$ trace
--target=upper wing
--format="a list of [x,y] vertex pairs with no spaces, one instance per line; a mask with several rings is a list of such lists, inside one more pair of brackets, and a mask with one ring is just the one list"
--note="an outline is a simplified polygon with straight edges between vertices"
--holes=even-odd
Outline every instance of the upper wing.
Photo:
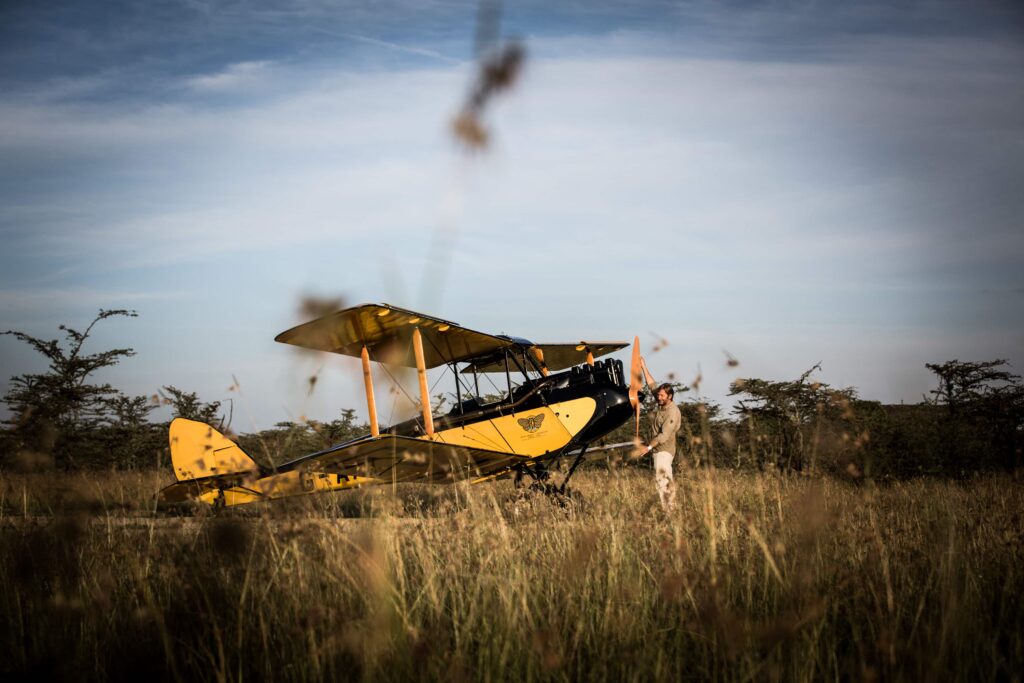
[[415,482],[444,483],[470,478],[477,478],[500,472],[517,463],[529,460],[528,456],[519,456],[511,453],[453,445],[421,439],[392,435],[382,435],[375,438],[368,438],[304,457],[285,465],[282,469],[301,468],[348,476],[373,478],[383,482]]
[[[551,371],[558,371],[584,363],[587,359],[588,350],[595,359],[629,346],[627,342],[588,342],[582,341],[577,343],[557,344],[539,344],[532,346],[530,350],[540,350],[543,356],[544,365]],[[473,364],[466,368],[463,372],[505,372],[505,365],[503,359],[492,357]]]
[[422,336],[425,366],[430,368],[487,354],[514,345],[511,340],[463,328],[455,323],[384,304],[366,304],[336,312],[285,331],[275,337],[276,341],[312,349],[359,357],[363,346],[367,347],[372,359],[379,362],[415,367],[410,344],[414,328],[419,329]]

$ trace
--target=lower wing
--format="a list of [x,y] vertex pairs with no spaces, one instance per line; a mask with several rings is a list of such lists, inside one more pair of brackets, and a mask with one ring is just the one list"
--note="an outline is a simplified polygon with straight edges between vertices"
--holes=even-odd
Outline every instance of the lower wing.
[[511,466],[532,459],[510,453],[394,435],[382,435],[343,445],[304,457],[290,463],[285,467],[352,477],[376,479],[378,483],[404,482],[443,483],[482,477],[507,470]]

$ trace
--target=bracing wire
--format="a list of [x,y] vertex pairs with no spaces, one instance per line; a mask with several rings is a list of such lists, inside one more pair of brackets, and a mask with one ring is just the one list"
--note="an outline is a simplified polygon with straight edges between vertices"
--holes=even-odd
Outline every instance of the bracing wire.
[[416,404],[416,400],[407,392],[401,384],[387,368],[384,364],[380,367],[382,367],[389,378],[394,385],[405,395],[408,400],[414,405]]

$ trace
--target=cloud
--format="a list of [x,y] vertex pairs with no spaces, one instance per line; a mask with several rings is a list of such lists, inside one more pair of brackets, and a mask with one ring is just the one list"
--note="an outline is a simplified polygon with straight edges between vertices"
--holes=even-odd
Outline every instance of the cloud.
[[[466,219],[475,223],[458,247],[486,253],[486,242],[517,233],[511,247],[523,258],[556,262],[579,228],[598,241],[639,228],[646,241],[673,245],[655,258],[686,261],[701,274],[726,262],[729,276],[758,281],[776,272],[821,283],[903,275],[917,264],[934,263],[950,250],[966,255],[959,239],[966,215],[993,235],[1006,233],[999,255],[986,249],[982,240],[967,245],[978,266],[1019,253],[1019,243],[1008,230],[1020,202],[1011,197],[986,202],[989,183],[965,182],[967,172],[1002,183],[1021,175],[1020,162],[997,152],[1021,127],[1012,114],[1023,109],[1020,96],[1006,95],[1014,77],[1000,71],[986,87],[975,82],[976,66],[989,53],[1005,64],[1011,52],[959,42],[957,53],[970,68],[933,73],[925,64],[875,64],[868,57],[852,63],[800,64],[671,58],[541,59],[531,64],[522,88],[498,109],[496,149],[478,168],[490,181],[468,197]],[[0,146],[69,174],[67,192],[40,196],[51,216],[50,226],[37,228],[37,244],[87,255],[94,244],[124,254],[124,263],[140,264],[152,258],[178,260],[299,243],[337,242],[369,233],[421,234],[441,220],[439,204],[453,180],[444,129],[468,80],[467,69],[417,69],[403,72],[304,74],[300,67],[253,61],[201,78],[210,89],[264,81],[291,83],[285,92],[262,87],[259,100],[211,107],[188,101],[133,108],[13,103],[5,105]],[[82,184],[85,172],[110,182]],[[971,86],[971,99],[947,96]],[[19,211],[31,215],[32,203],[21,199]]]
[[413,55],[426,57],[451,64],[461,64],[465,61],[456,59],[443,54],[437,50],[416,47],[378,39],[372,37],[351,33],[322,30],[326,34],[349,39],[369,45],[383,47],[388,49]]
[[42,288],[4,289],[0,290],[0,310],[6,316],[32,312],[75,309],[108,308],[133,305],[143,302],[164,301],[191,296],[192,292],[179,290],[137,291],[88,289],[76,287],[74,288]]
[[[1018,307],[973,318],[971,296],[951,302],[951,292],[1019,288],[1016,267],[1024,251],[1016,226],[1024,201],[1015,190],[1024,175],[1017,143],[1024,127],[1024,58],[1020,47],[1008,42],[917,35],[847,39],[829,61],[681,55],[638,34],[622,33],[611,55],[602,55],[604,38],[547,39],[528,64],[524,81],[493,111],[494,144],[486,156],[464,160],[447,137],[447,126],[469,83],[471,67],[435,59],[406,68],[314,67],[300,60],[258,59],[176,77],[159,100],[102,102],[8,95],[0,99],[0,224],[5,244],[0,315],[32,307],[129,305],[131,292],[158,291],[157,279],[182,295],[201,286],[213,302],[272,334],[300,290],[343,292],[353,299],[380,300],[382,262],[393,263],[405,283],[420,283],[438,225],[454,231],[447,289],[424,303],[432,312],[478,327],[557,340],[649,329],[651,318],[674,321],[664,369],[690,372],[701,358],[710,377],[725,345],[754,370],[794,376],[828,348],[830,375],[858,385],[858,366],[886,367],[915,343],[934,360],[946,349],[999,350],[1005,327],[1024,318]],[[180,334],[210,339],[210,329],[187,332],[196,312],[141,294],[149,309],[181,322]],[[204,360],[208,370],[254,357],[262,337],[231,340],[231,354]],[[884,391],[879,371],[863,392]],[[457,212],[443,206],[452,196],[463,199]]]
[[235,63],[216,73],[191,77],[185,80],[185,85],[194,90],[207,93],[214,92],[236,91],[250,86],[264,77],[273,63],[266,60],[261,61],[250,61]]

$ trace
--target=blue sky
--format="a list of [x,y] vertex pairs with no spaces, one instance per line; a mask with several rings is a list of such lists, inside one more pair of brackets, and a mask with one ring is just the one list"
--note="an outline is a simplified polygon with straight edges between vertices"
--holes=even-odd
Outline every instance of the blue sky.
[[[886,402],[916,401],[934,385],[923,363],[1000,357],[1024,365],[1024,191],[1024,13],[1007,2],[505,3],[500,33],[522,39],[529,55],[522,80],[486,113],[495,138],[485,154],[465,155],[446,132],[473,77],[476,3],[169,2],[157,3],[6,3],[0,15],[0,327],[53,337],[60,322],[84,327],[98,308],[136,308],[140,318],[104,323],[93,348],[130,345],[139,352],[104,377],[128,393],[151,395],[163,383],[199,392],[206,400],[236,399],[236,429],[246,430],[302,415],[329,419],[341,406],[363,409],[360,379],[348,359],[298,356],[272,338],[298,321],[303,296],[342,297],[346,302],[389,301],[482,329],[552,342],[592,338],[671,342],[648,360],[656,374],[689,381],[701,371],[704,395],[722,401],[733,377],[792,378],[820,359],[822,379]],[[40,360],[10,336],[0,338],[1,391],[10,375],[41,370]],[[318,371],[318,391],[306,397],[306,378]],[[726,368],[724,348],[740,360],[739,368]],[[225,391],[237,376],[243,396]]]

